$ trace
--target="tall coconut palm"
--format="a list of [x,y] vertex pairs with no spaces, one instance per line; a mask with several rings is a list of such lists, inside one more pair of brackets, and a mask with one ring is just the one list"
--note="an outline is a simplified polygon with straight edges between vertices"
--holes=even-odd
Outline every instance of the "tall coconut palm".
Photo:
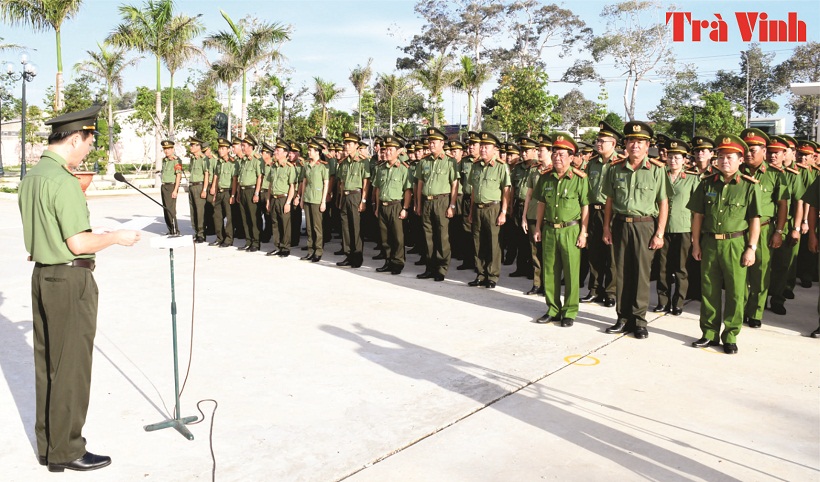
[[[132,5],[120,5],[119,10],[123,22],[115,27],[114,31],[109,35],[108,40],[114,45],[144,53],[154,55],[156,63],[155,124],[155,168],[158,173],[161,169],[160,143],[161,101],[161,58],[168,49],[168,27],[173,17],[174,0],[146,0],[142,8]],[[154,181],[159,185],[159,177]]]
[[344,89],[337,87],[335,83],[321,79],[320,77],[314,77],[315,85],[313,95],[315,103],[322,107],[322,136],[327,137],[328,105],[338,98],[344,91]]
[[349,78],[358,95],[358,134],[361,135],[362,131],[362,117],[361,100],[362,94],[366,87],[372,77],[372,65],[373,59],[369,58],[367,63],[364,67],[358,66],[351,71]]
[[246,127],[247,105],[247,71],[264,59],[272,61],[277,61],[282,57],[277,47],[282,43],[290,39],[290,28],[276,23],[269,23],[254,21],[240,21],[239,24],[235,23],[226,12],[219,10],[230,27],[230,31],[219,31],[205,38],[204,43],[205,48],[212,48],[234,59],[236,63],[242,70],[242,108],[240,120],[241,124],[241,135],[244,136]]
[[113,163],[113,135],[114,129],[112,99],[112,89],[116,89],[118,94],[122,94],[123,82],[123,72],[128,68],[136,65],[142,57],[127,59],[124,50],[112,47],[109,43],[98,44],[99,51],[86,51],[90,58],[74,65],[75,70],[79,72],[85,72],[104,80],[106,85],[107,114],[109,146],[108,160]]
[[[490,72],[486,65],[475,62],[469,56],[462,56],[460,60],[460,69],[455,70],[455,81],[453,87],[466,93],[468,98],[468,130],[473,129],[473,100],[478,101],[478,94],[480,87],[490,79]],[[480,118],[477,117],[475,125],[477,130],[481,123]]]
[[376,89],[380,97],[388,99],[389,105],[389,132],[393,135],[393,108],[395,98],[402,94],[411,88],[410,84],[404,77],[393,74],[381,74],[376,85]]
[[431,59],[421,68],[412,71],[410,75],[412,79],[416,80],[420,85],[429,95],[429,101],[432,108],[432,125],[437,127],[439,105],[443,91],[455,83],[455,74],[451,71],[447,69],[450,59],[446,56],[440,55]]
[[54,112],[59,111],[63,106],[62,90],[63,84],[63,72],[61,48],[61,29],[62,23],[77,14],[83,0],[0,0],[0,18],[9,23],[30,26],[35,32],[41,32],[49,29],[54,30],[56,37],[56,51],[57,67],[54,104]]
[[174,122],[174,75],[182,66],[196,59],[207,61],[203,50],[190,42],[203,31],[204,27],[198,17],[189,17],[185,15],[178,15],[173,17],[168,27],[171,32],[177,32],[174,36],[169,38],[169,48],[162,54],[162,59],[170,73],[169,118],[169,136],[173,139],[175,133]]
[[226,85],[227,91],[228,135],[232,137],[231,122],[231,103],[233,95],[233,85],[241,78],[243,70],[230,55],[224,55],[217,61],[212,63],[208,74],[209,80],[214,83],[220,82]]

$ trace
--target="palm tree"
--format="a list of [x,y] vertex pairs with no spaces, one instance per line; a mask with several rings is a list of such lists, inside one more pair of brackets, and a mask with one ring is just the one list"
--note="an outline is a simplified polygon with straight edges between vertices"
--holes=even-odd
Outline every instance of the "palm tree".
[[76,64],[74,67],[77,72],[85,72],[104,80],[106,84],[107,114],[109,146],[109,162],[113,162],[113,134],[114,128],[112,103],[111,99],[112,93],[112,88],[116,88],[117,92],[121,95],[123,86],[123,70],[136,65],[142,57],[126,59],[125,51],[117,48],[111,49],[109,43],[98,44],[99,51],[87,51],[89,59]]
[[14,50],[24,50],[24,47],[20,45],[11,43],[2,43],[3,39],[4,38],[0,37],[0,52]]
[[174,36],[169,37],[169,48],[162,54],[162,59],[170,73],[169,118],[169,136],[173,139],[175,133],[174,122],[174,75],[185,64],[197,58],[207,61],[204,52],[198,47],[189,42],[205,29],[198,17],[189,17],[185,15],[178,15],[173,17],[168,27],[171,32],[175,32]]
[[[461,68],[455,72],[456,80],[453,85],[456,89],[466,92],[468,99],[468,130],[473,129],[472,114],[472,105],[473,100],[478,101],[478,93],[481,86],[489,80],[490,76],[490,72],[486,65],[475,62],[469,56],[462,56],[460,60]],[[481,122],[477,115],[476,122],[476,127],[480,126]]]
[[36,32],[41,32],[50,28],[56,32],[56,49],[57,67],[54,106],[54,112],[59,111],[63,106],[62,92],[63,80],[61,46],[61,27],[64,20],[71,19],[79,10],[83,0],[0,0],[0,18],[12,24],[28,25]]
[[233,86],[242,76],[243,70],[236,62],[233,58],[228,55],[224,55],[221,59],[211,64],[208,74],[209,80],[214,83],[219,82],[224,83],[227,87],[228,94],[227,98],[228,126],[227,130],[229,137],[233,137],[231,127],[231,105]]
[[438,109],[443,91],[455,82],[455,74],[447,69],[450,59],[442,55],[440,55],[429,60],[424,67],[415,70],[410,74],[411,78],[417,81],[423,89],[427,91],[429,95],[429,101],[432,108],[432,125],[436,128],[438,121]]
[[328,105],[334,101],[338,96],[344,92],[344,89],[337,87],[335,83],[321,79],[320,77],[314,77],[315,85],[313,95],[315,102],[322,107],[322,136],[326,138],[327,134],[328,110]]
[[232,21],[226,12],[219,10],[230,27],[230,31],[220,31],[207,37],[203,43],[206,48],[212,48],[223,54],[233,58],[238,66],[242,69],[242,100],[241,123],[241,135],[244,136],[246,127],[247,97],[247,71],[263,59],[274,61],[281,59],[281,55],[276,47],[283,42],[290,39],[290,28],[274,23],[240,21],[238,25]]
[[376,90],[382,98],[388,99],[389,103],[389,130],[390,134],[393,134],[393,113],[394,99],[402,94],[411,88],[411,86],[404,77],[393,74],[381,74],[376,85]]
[[373,59],[369,58],[367,63],[364,67],[358,66],[350,72],[349,79],[357,92],[358,96],[358,134],[361,135],[362,131],[361,97],[364,90],[372,77],[372,65]]

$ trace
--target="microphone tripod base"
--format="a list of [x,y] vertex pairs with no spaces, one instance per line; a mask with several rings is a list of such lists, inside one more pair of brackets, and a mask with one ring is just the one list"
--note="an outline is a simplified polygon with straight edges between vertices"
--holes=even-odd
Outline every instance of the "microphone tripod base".
[[194,438],[193,434],[189,431],[185,425],[190,423],[196,421],[197,417],[195,416],[190,416],[179,419],[171,419],[149,425],[144,426],[144,431],[154,431],[167,428],[174,428],[182,435],[189,440],[193,440]]

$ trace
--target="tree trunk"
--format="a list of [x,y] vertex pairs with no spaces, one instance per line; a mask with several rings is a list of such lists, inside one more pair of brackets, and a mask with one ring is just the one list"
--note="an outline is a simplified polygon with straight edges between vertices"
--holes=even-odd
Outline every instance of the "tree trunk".
[[61,44],[60,28],[55,30],[56,36],[57,69],[55,87],[54,110],[55,114],[62,109],[64,105],[62,92],[63,90],[63,76],[62,67]]
[[170,79],[170,85],[169,108],[169,126],[168,135],[171,140],[175,140],[174,115],[174,74],[175,73],[171,72]]
[[243,139],[245,137],[246,127],[246,111],[247,107],[246,92],[246,73],[247,72],[243,71],[242,86],[242,94],[241,115],[240,120],[241,124],[240,135]]
[[638,83],[639,79],[636,73],[632,86],[632,90],[630,102],[630,107],[629,116],[630,120],[635,120],[635,107],[638,87]]
[[362,119],[361,98],[361,92],[359,92],[358,99],[358,132],[361,137],[362,134]]
[[156,58],[156,83],[155,106],[155,112],[156,118],[154,130],[155,134],[155,187],[159,188],[161,184],[160,177],[162,166],[160,130],[156,122],[159,122],[161,111],[161,95],[160,72],[161,65],[159,55]]
[[623,97],[625,112],[630,121],[632,120],[629,108],[628,100],[628,96],[629,82],[631,78],[631,71],[630,71],[625,82],[624,92]]
[[393,97],[390,97],[389,106],[390,115],[389,126],[390,126],[389,131],[392,136],[393,134]]
[[323,106],[322,111],[322,137],[327,137],[327,110],[326,106]]
[[472,130],[472,96],[468,91],[468,122],[467,126],[468,130]]
[[228,140],[232,142],[233,135],[232,130],[231,115],[232,117],[231,107],[232,87],[232,83],[228,84],[227,108],[227,113],[228,121],[227,132]]
[[114,163],[113,148],[113,132],[114,128],[113,123],[113,110],[111,100],[111,85],[109,81],[107,84],[108,124],[108,135],[109,145],[108,160],[109,164]]

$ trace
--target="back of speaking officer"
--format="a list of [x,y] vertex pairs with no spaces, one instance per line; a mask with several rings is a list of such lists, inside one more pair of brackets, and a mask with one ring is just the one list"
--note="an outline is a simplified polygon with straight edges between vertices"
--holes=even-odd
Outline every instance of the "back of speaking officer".
[[78,166],[89,152],[94,142],[96,118],[101,106],[95,106],[88,109],[59,116],[46,122],[52,129],[47,148],[37,165],[31,169],[21,183],[18,196],[26,248],[35,264],[32,276],[32,299],[36,396],[35,432],[40,465],[47,465],[51,472],[61,472],[66,469],[86,471],[108,466],[112,459],[87,452],[82,430],[86,417],[89,400],[93,345],[96,329],[98,292],[93,276],[95,253],[115,244],[130,246],[140,240],[139,232],[127,230],[107,231],[91,229],[87,205],[77,179],[68,171]]

